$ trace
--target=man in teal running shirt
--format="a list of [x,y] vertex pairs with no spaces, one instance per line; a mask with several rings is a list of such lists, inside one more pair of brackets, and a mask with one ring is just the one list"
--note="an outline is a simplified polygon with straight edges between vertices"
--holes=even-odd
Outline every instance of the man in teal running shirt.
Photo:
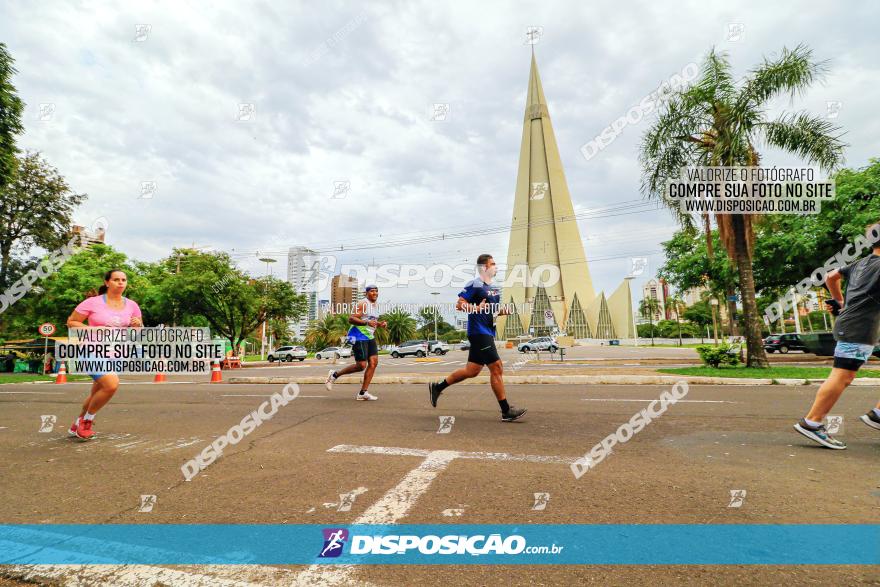
[[375,337],[375,329],[379,327],[383,328],[387,327],[386,321],[379,321],[378,305],[376,303],[378,296],[378,287],[374,285],[368,285],[365,289],[366,299],[358,303],[354,311],[349,317],[349,321],[352,325],[348,333],[349,340],[352,344],[355,363],[337,371],[331,369],[325,383],[327,389],[331,390],[334,382],[339,377],[347,374],[364,371],[362,386],[360,391],[356,397],[357,401],[373,401],[379,399],[367,391],[378,363],[378,349]]

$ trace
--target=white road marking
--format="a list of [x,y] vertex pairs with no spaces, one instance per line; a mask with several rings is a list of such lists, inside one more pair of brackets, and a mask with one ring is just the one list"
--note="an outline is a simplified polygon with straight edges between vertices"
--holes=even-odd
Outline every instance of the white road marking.
[[[219,397],[261,397],[268,398],[272,397],[271,395],[261,394],[224,394]],[[299,395],[298,398],[325,398],[331,396],[321,395]]]
[[[479,452],[451,451],[455,453],[455,458],[489,460],[562,464],[570,464],[580,457],[573,457],[569,458],[554,456],[523,455],[504,453]],[[416,456],[427,457],[434,451],[423,449],[416,449],[396,447],[337,445],[326,452],[341,453],[374,454],[401,456]]]
[[[591,401],[614,402],[643,402],[647,403],[658,400],[657,398],[649,399],[628,399],[606,398],[582,398],[582,401]],[[679,400],[675,403],[725,403],[730,404],[741,403],[739,402],[717,400]]]
[[[400,482],[355,520],[352,524],[395,524],[406,515],[422,494],[426,492],[433,480],[456,458],[562,464],[571,464],[577,457],[568,458],[553,456],[525,455],[513,455],[506,453],[466,452],[446,450],[432,450],[395,447],[338,445],[329,449],[327,452],[425,457],[419,466],[409,472]],[[351,579],[356,567],[353,565],[311,565],[297,576],[292,585],[299,586],[350,585],[356,583]]]

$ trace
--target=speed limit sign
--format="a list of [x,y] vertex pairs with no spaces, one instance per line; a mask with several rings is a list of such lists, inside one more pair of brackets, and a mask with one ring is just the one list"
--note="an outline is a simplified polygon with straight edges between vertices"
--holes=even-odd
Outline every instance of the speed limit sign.
[[51,323],[44,323],[39,326],[39,333],[44,336],[48,337],[55,333],[56,327]]

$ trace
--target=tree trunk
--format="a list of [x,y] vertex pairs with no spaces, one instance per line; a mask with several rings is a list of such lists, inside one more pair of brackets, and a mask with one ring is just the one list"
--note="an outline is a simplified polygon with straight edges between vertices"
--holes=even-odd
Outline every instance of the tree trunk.
[[738,327],[734,317],[736,313],[736,301],[730,301],[730,298],[735,297],[736,293],[732,285],[728,285],[725,291],[728,315],[728,328],[730,336],[739,336]]
[[755,286],[751,260],[747,243],[747,238],[743,216],[738,214],[732,216],[732,221],[734,236],[735,257],[739,278],[740,289],[742,296],[745,336],[747,347],[747,367],[762,368],[767,368],[769,365],[763,345],[755,296]]

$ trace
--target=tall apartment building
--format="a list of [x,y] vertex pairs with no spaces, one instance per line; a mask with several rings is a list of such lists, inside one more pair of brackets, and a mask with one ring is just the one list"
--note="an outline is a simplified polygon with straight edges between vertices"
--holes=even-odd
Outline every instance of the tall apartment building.
[[350,313],[358,302],[364,298],[362,282],[346,274],[337,274],[332,278],[331,285],[331,313]]
[[289,248],[288,256],[287,279],[297,293],[303,293],[307,297],[308,309],[299,320],[291,322],[291,329],[297,338],[303,338],[310,322],[318,318],[318,293],[316,289],[316,284],[320,284],[321,280],[320,256],[313,250],[300,246]]
[[[658,303],[658,309],[654,313],[652,322],[656,323],[662,320],[671,318],[669,312],[665,307],[666,300],[669,296],[669,288],[667,283],[662,279],[651,279],[643,286],[643,299],[655,299]],[[640,312],[640,318],[645,321],[645,317]]]

